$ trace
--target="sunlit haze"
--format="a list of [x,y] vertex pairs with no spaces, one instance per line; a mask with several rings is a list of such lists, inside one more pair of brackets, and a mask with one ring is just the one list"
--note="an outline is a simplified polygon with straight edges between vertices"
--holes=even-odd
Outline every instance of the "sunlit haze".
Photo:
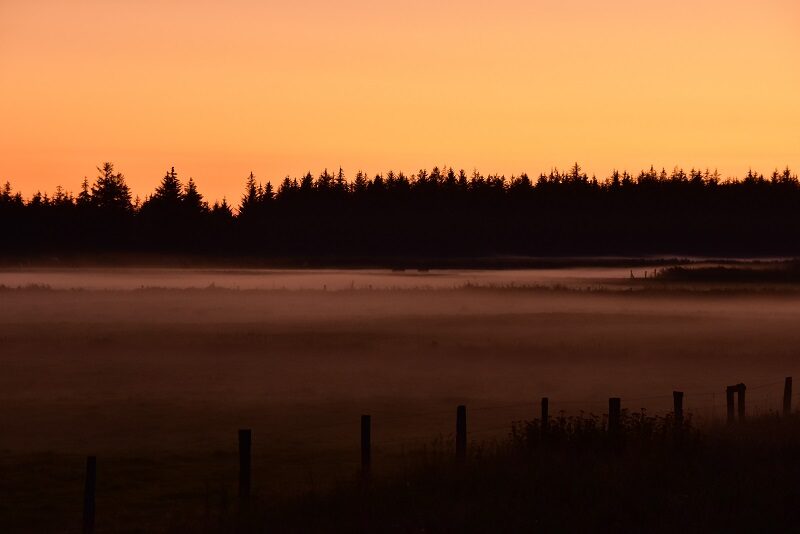
[[291,2],[146,0],[141,2],[0,0],[0,177],[28,196],[38,189],[52,192],[58,183],[75,192],[84,176],[94,179],[98,163],[113,161],[139,196],[148,194],[172,165],[183,179],[192,176],[208,199],[238,199],[251,169],[259,180],[277,183],[284,177],[342,167],[350,178],[360,169],[373,174],[391,169],[411,172],[436,165],[510,174],[537,173],[579,161],[588,172],[604,177],[615,167],[634,171],[652,165],[718,168],[723,176],[741,176],[751,167],[766,173],[785,165],[800,169],[800,4],[795,0],[569,0],[419,1],[390,2],[297,0]]

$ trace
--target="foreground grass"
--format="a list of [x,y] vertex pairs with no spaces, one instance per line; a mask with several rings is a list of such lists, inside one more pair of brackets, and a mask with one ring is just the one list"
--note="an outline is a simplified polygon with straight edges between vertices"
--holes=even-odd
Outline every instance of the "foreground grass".
[[563,418],[552,421],[550,430],[543,440],[538,420],[515,424],[508,439],[484,445],[473,444],[466,466],[456,465],[447,447],[435,446],[407,455],[405,465],[393,475],[373,479],[344,481],[329,491],[309,493],[280,502],[253,501],[249,508],[220,514],[219,520],[200,529],[207,531],[246,532],[557,532],[569,531],[648,532],[793,531],[800,522],[800,418],[764,417],[731,427],[719,427],[700,432],[687,422],[679,430],[671,419],[637,416],[626,416],[619,437],[610,438],[601,419],[591,417]]

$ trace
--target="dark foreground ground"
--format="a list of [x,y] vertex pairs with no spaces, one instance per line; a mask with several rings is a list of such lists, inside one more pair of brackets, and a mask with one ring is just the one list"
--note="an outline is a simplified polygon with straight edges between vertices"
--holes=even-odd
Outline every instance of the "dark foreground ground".
[[628,416],[619,435],[609,436],[603,419],[582,417],[555,419],[548,432],[543,435],[538,421],[516,424],[509,439],[474,445],[464,466],[454,461],[452,449],[439,444],[407,454],[404,465],[392,475],[367,480],[356,477],[325,492],[308,492],[296,498],[281,501],[255,500],[224,509],[212,509],[202,521],[175,526],[180,529],[214,532],[712,532],[792,532],[800,520],[800,417],[765,416],[739,425],[697,431],[689,423],[678,427],[671,417],[655,418],[640,415]]
[[[638,414],[627,416],[620,435],[609,435],[604,417],[554,418],[549,432],[543,436],[538,421],[516,422],[506,438],[469,443],[466,462],[457,463],[450,441],[437,441],[397,456],[391,469],[366,478],[356,469],[329,486],[292,494],[265,495],[256,490],[248,501],[237,497],[232,476],[229,491],[206,489],[162,495],[162,503],[150,509],[152,520],[139,513],[136,523],[122,523],[109,494],[118,493],[125,475],[147,479],[157,488],[163,474],[155,464],[143,465],[98,462],[97,532],[188,532],[225,533],[400,532],[795,532],[800,516],[800,417],[763,416],[730,426],[718,426],[699,431],[689,423],[677,428],[671,416],[653,418]],[[57,458],[37,458],[28,466],[3,462],[4,484],[24,483],[25,476],[41,477],[45,469],[61,473],[52,483],[73,485],[72,490],[61,490],[61,498],[69,498],[73,510],[57,522],[47,514],[59,513],[60,506],[43,502],[39,493],[31,490],[23,503],[4,500],[0,505],[5,524],[4,532],[80,532],[83,473],[81,459],[74,458],[73,470],[55,466]],[[15,514],[19,507],[38,509],[39,517]],[[193,497],[204,503],[198,507],[186,502]],[[235,458],[228,458],[230,466],[235,473]]]

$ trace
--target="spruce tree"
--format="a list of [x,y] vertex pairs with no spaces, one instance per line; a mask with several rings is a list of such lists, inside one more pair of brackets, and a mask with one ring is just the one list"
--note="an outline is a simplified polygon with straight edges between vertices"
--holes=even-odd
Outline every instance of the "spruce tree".
[[91,188],[91,202],[94,206],[103,210],[112,211],[127,212],[132,210],[131,197],[131,192],[125,181],[124,177],[120,172],[115,173],[113,164],[110,162],[105,162],[102,167],[96,168],[100,173]]

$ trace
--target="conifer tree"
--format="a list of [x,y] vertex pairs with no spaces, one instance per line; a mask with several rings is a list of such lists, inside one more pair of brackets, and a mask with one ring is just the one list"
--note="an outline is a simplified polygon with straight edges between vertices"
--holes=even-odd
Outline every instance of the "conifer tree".
[[255,214],[259,201],[258,185],[256,181],[254,173],[251,171],[246,181],[245,193],[242,198],[239,209],[239,216],[244,218],[251,217]]
[[90,187],[88,179],[85,176],[81,184],[81,190],[77,198],[76,202],[78,206],[85,207],[91,205],[91,196]]
[[115,173],[113,164],[110,162],[105,162],[102,166],[97,168],[100,173],[91,188],[91,204],[100,209],[109,211],[128,212],[132,210],[131,197],[131,192],[125,181],[124,177],[120,172]]
[[199,192],[193,178],[190,177],[185,186],[183,192],[182,201],[188,213],[204,213],[208,211],[208,206]]
[[150,200],[162,204],[167,207],[176,209],[183,199],[183,189],[174,167],[172,167],[165,175]]

